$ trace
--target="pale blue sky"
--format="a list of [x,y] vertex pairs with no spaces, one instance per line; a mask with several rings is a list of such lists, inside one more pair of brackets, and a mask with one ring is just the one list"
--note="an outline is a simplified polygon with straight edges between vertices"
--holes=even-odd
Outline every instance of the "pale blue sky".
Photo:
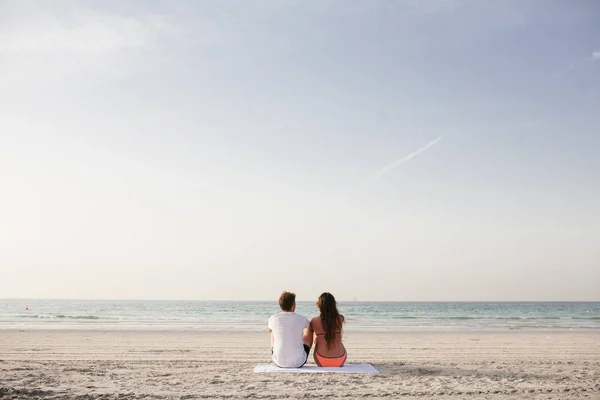
[[[296,291],[300,300],[310,300],[326,289],[342,299],[385,300],[600,300],[600,2],[594,1],[144,1],[36,1],[0,2],[0,270],[0,297],[211,299],[273,299],[284,289]],[[429,145],[425,150],[393,168],[383,169]]]

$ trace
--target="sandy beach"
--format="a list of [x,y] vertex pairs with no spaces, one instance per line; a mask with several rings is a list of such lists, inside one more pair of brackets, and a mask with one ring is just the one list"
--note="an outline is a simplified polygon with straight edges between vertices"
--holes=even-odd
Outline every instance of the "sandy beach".
[[86,331],[0,331],[0,398],[15,399],[130,399],[153,398],[189,399],[200,398],[222,399],[243,398],[272,399],[299,398],[347,398],[502,399],[537,399],[600,398],[600,332],[433,333],[347,333],[344,339],[349,353],[349,362],[371,362],[380,370],[380,375],[324,374],[254,374],[255,364],[269,362],[269,336],[265,333]]

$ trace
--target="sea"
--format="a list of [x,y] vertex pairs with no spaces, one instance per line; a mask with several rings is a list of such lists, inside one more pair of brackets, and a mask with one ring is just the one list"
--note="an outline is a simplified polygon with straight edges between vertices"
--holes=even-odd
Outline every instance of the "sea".
[[[265,331],[269,316],[280,311],[276,301],[145,301],[123,300],[38,300],[9,299],[0,301],[0,329],[30,330],[34,329],[103,330],[180,330],[203,331]],[[344,329],[348,332],[445,331],[504,331],[515,330],[532,331],[547,330],[551,331],[600,330],[600,302],[537,303],[526,302],[372,302],[351,301],[338,303],[339,310],[346,318]],[[310,318],[319,315],[314,302],[298,302],[296,312]]]
[[[269,316],[280,311],[276,301],[151,301],[97,300],[39,300],[9,299],[0,301],[0,329],[23,330],[61,329],[74,330],[154,330],[207,331],[265,331]],[[530,331],[579,331],[600,330],[600,302],[372,302],[351,301],[337,303],[346,320],[344,328],[347,332],[455,331],[509,331],[513,330]],[[296,312],[311,318],[318,315],[315,302],[298,302]]]

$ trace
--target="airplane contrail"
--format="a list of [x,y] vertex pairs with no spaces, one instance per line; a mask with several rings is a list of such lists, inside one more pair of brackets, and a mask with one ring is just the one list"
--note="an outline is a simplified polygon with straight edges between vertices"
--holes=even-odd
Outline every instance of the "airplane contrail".
[[376,177],[378,179],[400,165],[406,162],[420,154],[436,144],[443,138],[439,137],[434,140],[430,142],[423,147],[412,153],[400,159],[395,161],[389,165],[383,168],[377,172]]

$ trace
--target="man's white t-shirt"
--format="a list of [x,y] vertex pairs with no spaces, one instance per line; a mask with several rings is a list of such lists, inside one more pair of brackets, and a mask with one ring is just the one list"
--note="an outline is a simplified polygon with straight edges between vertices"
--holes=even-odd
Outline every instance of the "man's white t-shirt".
[[299,314],[292,312],[281,312],[270,317],[268,323],[269,330],[272,330],[274,337],[274,344],[272,357],[275,364],[281,367],[290,368],[299,367],[305,363],[307,359],[307,355],[304,349],[302,337],[304,329],[308,328],[310,324],[309,320],[305,317]]

